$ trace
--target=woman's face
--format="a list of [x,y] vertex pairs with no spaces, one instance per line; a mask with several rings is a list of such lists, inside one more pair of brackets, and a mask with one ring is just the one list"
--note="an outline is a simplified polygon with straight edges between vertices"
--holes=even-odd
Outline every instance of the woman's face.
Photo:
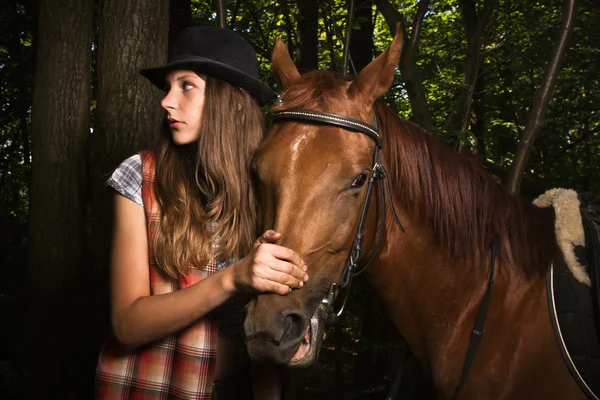
[[197,140],[199,134],[205,97],[205,88],[206,82],[204,77],[198,75],[194,72],[189,70],[173,70],[166,77],[168,92],[161,102],[161,106],[167,111],[170,130],[175,144],[182,145],[191,143]]

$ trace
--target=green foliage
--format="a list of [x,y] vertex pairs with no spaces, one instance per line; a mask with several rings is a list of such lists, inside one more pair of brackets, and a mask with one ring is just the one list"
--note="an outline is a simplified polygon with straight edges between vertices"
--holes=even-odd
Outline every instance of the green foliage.
[[31,159],[29,141],[30,108],[33,73],[34,48],[32,44],[32,33],[34,28],[36,11],[34,1],[21,1],[16,3],[3,0],[0,4],[0,95],[2,101],[0,105],[0,217],[24,218],[28,212],[28,187]]
[[26,266],[27,220],[29,209],[29,187],[31,158],[29,140],[34,57],[33,33],[37,22],[37,2],[33,0],[14,1],[0,0],[0,261],[0,319],[5,322],[0,325],[0,342],[9,344],[0,354],[0,398],[21,398],[27,385],[24,363],[25,346],[22,339],[24,335],[22,284]]
[[[484,145],[486,161],[506,171],[510,168],[521,132],[525,129],[531,108],[558,35],[564,0],[531,1],[525,0],[500,0],[487,30],[482,37],[480,59],[480,77],[484,86],[480,96],[483,107],[483,136],[474,135],[474,118],[464,130],[458,112],[458,104],[463,90],[467,39],[458,0],[434,0],[424,18],[416,59],[434,125],[439,132],[438,139],[452,146],[460,142],[475,149],[478,141]],[[528,163],[526,174],[541,187],[570,187],[578,190],[600,192],[600,86],[600,31],[596,26],[600,18],[600,7],[596,0],[579,0],[577,21],[545,120],[545,124]],[[14,235],[2,238],[0,266],[3,271],[17,271],[25,266],[26,232],[31,157],[29,139],[38,0],[0,1],[0,228]],[[294,58],[299,36],[297,29],[298,0],[256,0],[226,1],[228,25],[253,44],[260,56],[259,72],[262,79],[276,89],[276,82],[270,70],[270,53],[277,35],[286,41]],[[318,33],[319,68],[341,70],[348,4],[346,0],[318,1],[314,3],[319,10]],[[353,328],[345,333],[354,353],[365,351],[389,353],[390,345],[363,337],[358,332],[361,322],[358,310],[343,323]],[[399,72],[385,100],[402,116],[410,120],[412,115],[406,86]],[[384,18],[373,5],[374,55],[386,50],[392,38]],[[194,23],[217,25],[215,2],[191,0]],[[408,36],[412,35],[412,22],[418,11],[419,0],[389,0],[404,18]],[[0,360],[0,389],[6,380],[14,378],[16,371],[7,361]],[[9,291],[15,276],[5,273],[0,281],[0,301]],[[475,7],[480,12],[485,1],[478,0]],[[7,333],[0,328],[0,338],[6,339]]]

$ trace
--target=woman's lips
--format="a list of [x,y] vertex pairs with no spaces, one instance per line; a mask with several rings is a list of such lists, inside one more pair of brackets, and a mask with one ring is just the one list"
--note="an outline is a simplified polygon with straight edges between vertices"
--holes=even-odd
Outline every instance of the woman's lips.
[[178,128],[182,126],[183,124],[183,123],[177,120],[170,118],[169,117],[168,121],[170,128]]

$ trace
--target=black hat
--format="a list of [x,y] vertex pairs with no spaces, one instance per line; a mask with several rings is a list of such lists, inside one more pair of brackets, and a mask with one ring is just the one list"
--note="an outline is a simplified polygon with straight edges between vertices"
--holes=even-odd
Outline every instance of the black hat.
[[253,47],[240,36],[232,31],[227,29],[210,26],[197,26],[185,28],[181,33],[176,41],[167,63],[162,66],[143,69],[139,72],[161,90],[165,89],[165,77],[168,72],[177,69],[187,69],[223,80],[244,89],[262,105],[266,104],[275,97],[275,93],[265,84],[258,79],[258,62]]

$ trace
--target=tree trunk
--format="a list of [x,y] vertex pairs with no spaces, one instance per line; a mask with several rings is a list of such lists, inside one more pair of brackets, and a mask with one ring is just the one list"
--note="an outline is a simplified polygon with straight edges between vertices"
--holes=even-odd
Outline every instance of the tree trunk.
[[176,39],[183,28],[192,24],[192,19],[191,0],[169,0],[169,44],[168,49],[172,49],[173,44]]
[[224,2],[224,0],[217,0],[217,16],[218,26],[222,28],[226,28],[227,26],[227,15],[226,8]]
[[318,5],[317,1],[311,0],[297,0],[298,13],[297,22],[298,37],[297,50],[298,48],[296,65],[301,74],[318,68]]
[[87,226],[85,145],[90,133],[91,73],[93,18],[93,0],[42,0],[40,3],[35,83],[32,104],[32,174],[30,194],[29,268],[28,273],[30,299],[29,328],[32,336],[29,341],[30,387],[32,398],[77,398],[81,383],[93,370],[83,366],[81,361],[86,351],[86,337],[82,335],[83,303],[78,295],[89,282],[80,280]]
[[[92,227],[93,261],[89,267],[95,276],[94,285],[90,290],[94,294],[96,311],[95,320],[103,320],[107,325],[108,317],[108,269],[112,228],[113,204],[113,190],[106,187],[106,180],[121,161],[139,151],[150,148],[155,143],[164,114],[159,105],[162,93],[138,73],[140,68],[162,64],[166,61],[169,17],[168,0],[101,0],[99,18],[97,108],[95,118],[96,123],[91,139],[89,159],[92,190]],[[95,338],[100,343],[107,338],[106,328],[95,327]]]
[[353,31],[350,40],[350,45],[351,63],[350,70],[352,74],[357,74],[367,65],[373,60],[373,23],[372,8],[373,4],[372,0],[358,1],[354,11],[354,20]]
[[[475,89],[478,78],[478,72],[481,71],[481,46],[482,38],[489,23],[493,12],[497,5],[497,0],[486,0],[482,11],[479,14],[476,9],[476,4],[475,0],[459,0],[459,6],[466,35],[467,43],[463,82],[463,87],[462,94],[459,101],[457,127],[461,132],[467,132],[472,122],[472,106]],[[459,144],[459,152],[461,152],[462,146],[462,140]]]
[[423,84],[419,76],[419,71],[415,58],[418,46],[424,16],[428,9],[429,4],[429,0],[420,0],[418,11],[413,20],[411,38],[407,36],[403,17],[388,0],[375,0],[375,4],[383,16],[392,34],[394,34],[396,22],[401,22],[404,33],[404,48],[400,63],[400,68],[402,76],[410,102],[414,122],[430,133],[434,133],[431,115],[428,105]]
[[476,82],[473,103],[473,116],[472,131],[477,141],[475,150],[478,160],[482,162],[487,159],[485,140],[486,142],[486,121],[485,117],[486,113],[485,100],[485,78],[480,68]]
[[565,0],[562,23],[553,55],[547,68],[542,82],[537,92],[527,124],[520,140],[507,184],[511,193],[518,194],[520,189],[522,178],[529,155],[544,123],[544,117],[548,107],[555,85],[557,77],[563,63],[569,39],[573,30],[575,16],[576,0]]

